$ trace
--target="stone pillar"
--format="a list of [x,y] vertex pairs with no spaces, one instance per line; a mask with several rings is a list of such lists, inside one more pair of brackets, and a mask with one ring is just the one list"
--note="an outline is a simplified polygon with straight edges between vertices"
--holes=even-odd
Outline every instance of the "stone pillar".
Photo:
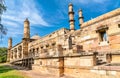
[[17,48],[15,48],[15,61],[17,58]]
[[25,67],[27,67],[27,59],[25,59]]
[[22,46],[19,46],[18,49],[18,58],[21,59],[22,55]]
[[64,57],[59,57],[59,74],[60,78],[62,76],[64,76]]
[[15,50],[13,48],[13,60],[15,60]]
[[72,49],[72,45],[73,43],[71,35],[70,35],[68,39],[68,45],[69,47],[67,48]]
[[111,63],[112,59],[112,55],[110,54],[106,54],[107,63]]
[[20,47],[22,47],[21,52],[21,58],[23,58],[23,45]]
[[79,24],[80,22],[79,26],[81,26],[84,22],[84,18],[82,13],[82,9],[80,9],[79,12],[79,16],[78,20],[79,18]]
[[23,67],[25,67],[25,59],[23,59]]
[[28,69],[31,69],[30,64],[31,66],[30,61],[30,57],[28,60]]
[[17,47],[17,59],[19,59],[19,51]]
[[63,50],[62,45],[58,44],[57,46],[58,52],[59,65],[59,76],[63,76],[64,74],[64,63]]
[[29,59],[27,59],[27,68],[29,68]]
[[25,58],[28,56],[28,44],[25,39],[24,41],[23,39],[23,54],[22,54],[24,59]]
[[96,57],[98,53],[96,52],[94,52],[93,55],[93,66],[97,65],[97,57]]
[[58,52],[57,50],[58,54],[57,52],[58,56],[63,56],[63,50],[62,45],[58,44],[57,47]]
[[69,13],[69,18],[70,30],[73,31],[75,30],[74,21],[75,23],[74,16],[73,6],[70,2],[69,7],[69,11],[68,15]]
[[10,57],[11,53],[12,43],[12,38],[9,38],[8,43],[8,47],[7,58],[7,62],[11,61],[10,60],[11,55]]
[[10,61],[14,60],[13,59],[13,50],[11,50],[10,57],[11,58]]
[[22,59],[22,67],[24,67],[24,59]]

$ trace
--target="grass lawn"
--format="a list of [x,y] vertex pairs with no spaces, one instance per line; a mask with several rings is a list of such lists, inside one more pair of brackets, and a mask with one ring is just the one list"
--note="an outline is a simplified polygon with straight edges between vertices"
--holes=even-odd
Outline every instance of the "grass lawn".
[[12,68],[7,65],[0,65],[0,78],[31,78],[29,77],[24,75],[20,72],[17,70],[12,69]]

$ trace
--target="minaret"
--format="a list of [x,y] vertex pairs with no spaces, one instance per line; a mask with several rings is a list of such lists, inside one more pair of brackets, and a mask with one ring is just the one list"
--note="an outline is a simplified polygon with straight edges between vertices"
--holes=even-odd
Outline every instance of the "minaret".
[[24,22],[24,38],[25,38],[29,39],[30,37],[30,25],[29,27],[30,23],[29,21],[26,17],[26,20]]
[[84,22],[84,18],[82,13],[82,9],[80,9],[79,12],[79,24],[80,22],[79,26],[81,26]]
[[10,37],[8,41],[8,49],[11,49],[12,47],[12,38]]
[[26,20],[24,22],[24,34],[22,42],[23,44],[23,58],[27,58],[28,56],[28,45],[30,41],[30,23],[28,19],[26,17]]
[[75,30],[74,23],[75,22],[74,17],[73,5],[70,3],[69,6],[69,18],[70,30],[73,31]]
[[8,48],[7,59],[8,63],[10,60],[10,56],[12,45],[12,38],[9,38],[8,43]]

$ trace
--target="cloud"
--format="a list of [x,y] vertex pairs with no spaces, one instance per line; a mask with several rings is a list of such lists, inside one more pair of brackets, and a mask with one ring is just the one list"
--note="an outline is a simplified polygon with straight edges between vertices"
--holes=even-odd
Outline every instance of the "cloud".
[[[33,24],[37,24],[45,26],[46,26],[50,25],[42,18],[42,14],[43,15],[41,11],[40,13],[35,5],[34,0],[28,0],[30,1],[26,0],[25,0],[22,5],[23,7],[21,9],[22,11],[20,15],[19,16],[20,18],[22,14],[23,18],[27,18],[26,17],[30,19],[32,25]],[[27,4],[27,5],[26,6],[26,4]]]
[[8,8],[7,7],[7,11],[3,16],[4,20],[2,21],[5,21],[7,19],[17,21],[19,23],[24,23],[22,22],[26,19],[24,18],[29,18],[30,21],[32,25],[37,24],[44,26],[48,26],[49,25],[42,17],[43,14],[39,12],[35,5],[35,1],[33,0],[28,0],[30,1],[26,0],[22,1],[24,0],[14,0],[10,2],[9,0],[6,0],[6,4]]
[[11,37],[16,40],[12,42],[15,44],[20,41],[23,35],[23,22],[27,17],[30,21],[30,23],[31,27],[35,27],[36,25],[36,27],[43,26],[43,27],[45,26],[49,26],[49,23],[48,23],[44,20],[43,15],[45,13],[41,12],[40,8],[42,7],[39,7],[39,10],[36,6],[36,0],[5,0],[5,5],[7,6],[7,10],[2,16],[2,23],[6,28],[7,26],[8,32],[7,30],[7,34],[8,35],[4,36],[3,43],[2,45],[7,43],[5,43],[9,37]]
[[18,27],[18,24],[14,22],[10,21],[6,21],[8,20],[4,21],[3,20],[2,24],[8,27],[10,27],[15,26],[12,28]]
[[30,23],[32,27],[35,26],[49,26],[49,25],[44,19],[42,16],[43,16],[43,12],[41,12],[41,11],[37,9],[36,4],[37,3],[33,0],[28,0],[30,1],[26,0],[15,0],[9,1],[11,0],[5,0],[5,3],[7,7],[7,11],[3,14],[2,19],[2,24],[7,27],[8,31],[7,37],[8,36],[16,37],[24,32],[22,32],[23,30],[23,22],[27,17],[30,21]]

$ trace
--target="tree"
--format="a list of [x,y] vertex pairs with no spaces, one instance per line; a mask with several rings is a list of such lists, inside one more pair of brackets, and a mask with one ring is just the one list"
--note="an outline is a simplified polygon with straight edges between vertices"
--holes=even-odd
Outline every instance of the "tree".
[[3,23],[2,25],[1,20],[3,12],[7,11],[6,10],[6,6],[3,4],[5,3],[4,0],[0,0],[0,35],[2,39],[3,35],[6,35],[7,33],[7,28],[4,27],[6,26],[3,26]]
[[0,63],[6,62],[7,58],[7,48],[3,47],[0,47]]

